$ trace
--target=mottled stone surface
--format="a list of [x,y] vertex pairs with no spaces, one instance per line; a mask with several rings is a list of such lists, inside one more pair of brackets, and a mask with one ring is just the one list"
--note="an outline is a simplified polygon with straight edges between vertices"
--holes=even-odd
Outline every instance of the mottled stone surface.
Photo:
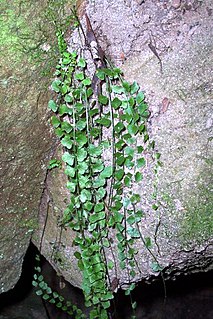
[[38,209],[40,204],[40,198],[43,191],[47,164],[54,149],[55,140],[51,132],[52,131],[49,121],[50,114],[47,109],[47,105],[50,93],[48,89],[50,72],[49,62],[55,63],[52,47],[54,43],[54,30],[50,22],[47,25],[48,15],[44,16],[47,11],[47,1],[12,1],[2,0],[1,5],[0,31],[1,47],[0,65],[1,69],[0,86],[0,102],[1,106],[0,119],[0,130],[1,142],[0,146],[1,156],[1,162],[0,231],[0,292],[6,291],[14,287],[20,276],[23,259],[33,231],[37,226]]

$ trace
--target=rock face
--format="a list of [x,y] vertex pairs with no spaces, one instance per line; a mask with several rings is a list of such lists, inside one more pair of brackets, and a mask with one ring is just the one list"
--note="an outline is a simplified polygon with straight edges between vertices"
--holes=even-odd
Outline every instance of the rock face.
[[[138,190],[144,199],[141,205],[146,214],[140,225],[144,237],[150,237],[152,241],[151,255],[140,242],[136,245],[140,253],[136,256],[140,270],[135,280],[149,279],[157,274],[153,268],[153,254],[157,258],[167,277],[173,277],[182,272],[188,273],[201,270],[206,271],[212,268],[212,239],[213,229],[211,184],[212,178],[212,129],[213,125],[212,112],[213,93],[212,88],[213,37],[211,1],[175,1],[167,3],[160,1],[124,1],[120,0],[104,1],[92,1],[85,7],[101,46],[113,62],[124,70],[125,78],[129,81],[137,81],[145,93],[151,112],[149,130],[158,150],[161,154],[162,166],[159,173],[158,188],[159,209],[155,211],[150,209],[151,193],[153,181],[148,172]],[[66,179],[62,172],[56,170],[48,175],[47,188],[44,194],[40,212],[40,228],[34,235],[34,243],[41,248],[42,254],[48,259],[55,269],[74,285],[80,286],[81,278],[73,252],[72,242],[74,235],[69,229],[59,229],[58,224],[65,208],[68,194],[65,188]],[[120,283],[126,283],[125,273],[120,271],[118,275]],[[74,34],[75,45],[79,41]],[[73,39],[69,44],[73,47]],[[82,16],[83,26],[85,22]]]
[[47,164],[54,151],[55,140],[48,121],[50,115],[47,110],[47,105],[49,98],[48,84],[50,80],[44,73],[48,73],[48,63],[44,63],[48,52],[50,61],[55,61],[51,56],[50,42],[53,31],[44,16],[48,1],[37,1],[35,5],[28,1],[17,1],[11,4],[11,1],[3,0],[1,4],[2,15],[0,20],[1,26],[0,36],[2,49],[0,58],[1,72],[0,88],[1,112],[0,116],[1,120],[1,190],[0,205],[1,209],[0,216],[0,292],[4,292],[14,287],[20,276],[23,259],[30,241],[33,231],[37,226],[38,209],[46,175]]

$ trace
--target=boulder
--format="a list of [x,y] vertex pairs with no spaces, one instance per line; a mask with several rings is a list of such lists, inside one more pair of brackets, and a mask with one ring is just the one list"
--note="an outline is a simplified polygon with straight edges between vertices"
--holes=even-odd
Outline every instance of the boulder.
[[[130,82],[137,81],[145,93],[151,114],[148,127],[150,135],[155,142],[157,151],[161,153],[162,166],[159,170],[157,179],[157,192],[158,210],[151,209],[153,186],[156,182],[155,177],[151,172],[153,167],[149,160],[144,173],[144,180],[133,188],[142,196],[141,207],[145,213],[139,225],[144,238],[150,238],[151,242],[149,250],[139,240],[136,244],[138,251],[136,258],[139,267],[134,281],[150,280],[159,274],[155,261],[157,260],[163,270],[165,278],[173,278],[181,273],[212,270],[212,237],[213,229],[211,184],[212,180],[212,129],[213,125],[212,112],[212,83],[213,41],[211,1],[197,1],[174,3],[150,0],[142,1],[103,0],[99,2],[95,1],[80,3],[85,6],[81,11],[83,28],[85,28],[84,10],[86,10],[99,43],[107,56],[116,66],[120,66],[124,72],[125,79]],[[66,177],[60,169],[48,173],[46,188],[42,198],[39,214],[39,227],[33,236],[33,241],[56,270],[68,281],[76,286],[81,286],[81,275],[77,266],[77,262],[73,255],[76,249],[72,244],[75,234],[68,228],[60,227],[60,223],[70,195],[66,189]],[[116,278],[122,288],[128,282],[126,273],[118,268],[117,274],[111,271],[111,279]],[[78,47],[80,41],[76,32],[69,41],[70,49]],[[59,158],[62,150],[58,148]]]

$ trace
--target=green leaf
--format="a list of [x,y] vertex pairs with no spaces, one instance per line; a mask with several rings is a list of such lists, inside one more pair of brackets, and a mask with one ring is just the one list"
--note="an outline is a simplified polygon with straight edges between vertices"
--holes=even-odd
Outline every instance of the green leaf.
[[117,155],[118,153],[116,153],[116,164],[119,166],[123,166],[124,161],[125,163],[125,158],[122,153],[119,153],[119,156]]
[[122,224],[118,223],[116,223],[116,228],[121,234],[125,229],[125,228]]
[[78,173],[83,175],[86,171],[88,171],[89,166],[88,165],[84,160],[83,162],[79,162],[77,166],[78,172]]
[[160,159],[161,155],[161,153],[155,153],[155,157],[158,161]]
[[143,175],[139,172],[138,171],[135,175],[135,180],[136,182],[140,182],[143,178]]
[[134,148],[127,146],[124,150],[125,154],[129,156],[129,155],[132,156],[134,155],[134,150],[135,152]]
[[54,298],[58,298],[59,296],[60,295],[56,292],[53,292],[53,296]]
[[139,104],[143,101],[145,97],[143,92],[139,92],[136,97],[136,101],[138,105]]
[[122,214],[117,211],[114,213],[114,219],[116,223],[121,223],[122,222],[124,218],[123,214]]
[[135,285],[133,282],[127,289],[125,292],[125,295],[129,295],[131,292],[132,291],[135,289]]
[[106,117],[102,117],[101,119],[97,119],[95,122],[102,125],[103,126],[108,128],[108,126],[109,128],[111,124],[111,120],[110,120]]
[[127,127],[127,131],[128,129],[129,134],[134,135],[138,132],[138,126],[133,123],[131,125],[130,123]]
[[[134,311],[137,307],[137,302],[133,302],[132,305],[132,309],[134,309]],[[135,318],[136,318],[136,317],[135,316]]]
[[106,189],[102,187],[100,187],[97,191],[95,195],[96,196],[96,200],[98,201],[104,198],[106,194]]
[[107,267],[110,271],[111,270],[114,268],[114,261],[113,263],[111,260],[109,262],[108,260]]
[[71,124],[65,121],[61,123],[61,129],[67,133],[70,133],[72,131],[72,127]]
[[89,78],[87,78],[83,80],[82,83],[82,84],[86,86],[90,86],[91,84],[91,79]]
[[61,116],[65,114],[73,115],[72,114],[72,109],[66,106],[68,105],[65,104],[63,104],[59,106],[59,113]]
[[79,251],[78,251],[74,252],[74,254],[75,258],[81,260],[82,258],[81,253],[80,255]]
[[69,152],[65,152],[62,156],[62,159],[63,161],[71,166],[74,164],[74,158],[75,158],[73,154],[72,156]]
[[125,144],[125,143],[121,138],[115,145],[115,147],[119,150],[121,150]]
[[151,248],[152,246],[151,238],[149,237],[145,237],[144,240],[145,241],[145,245],[147,248]]
[[163,270],[162,266],[159,266],[161,265],[157,262],[155,261],[151,263],[151,267],[154,272],[158,272]]
[[131,238],[140,238],[140,234],[138,230],[134,228],[131,227],[127,229],[127,232]]
[[135,103],[135,99],[132,97],[130,97],[130,99],[128,101],[131,108],[132,110],[132,106],[133,107]]
[[96,71],[96,75],[100,80],[104,80],[105,78],[105,74],[103,70],[104,69],[97,69]]
[[104,204],[102,203],[97,203],[94,207],[94,211],[95,213],[98,212],[102,211],[104,208]]
[[110,246],[109,240],[105,238],[102,240],[102,242],[103,246],[107,248],[111,247]]
[[84,73],[82,72],[75,74],[75,78],[78,80],[82,81],[84,78]]
[[133,225],[135,223],[135,219],[134,215],[132,215],[128,217],[127,220],[127,221],[129,225]]
[[94,305],[99,303],[99,298],[98,298],[95,296],[93,296],[92,301]]
[[52,289],[49,287],[47,287],[46,292],[47,294],[51,294],[52,293]]
[[144,150],[145,149],[141,146],[138,146],[137,149],[138,154],[141,154]]
[[74,193],[76,189],[76,183],[74,182],[68,181],[67,184],[68,191],[69,189],[71,193]]
[[125,186],[130,187],[131,185],[131,178],[129,176],[125,176],[124,178],[124,182]]
[[120,68],[115,67],[114,69],[113,67],[113,73],[115,78],[117,78],[118,75],[122,75],[123,72],[122,71]]
[[59,127],[61,123],[59,119],[55,116],[52,116],[51,119],[52,124],[54,128],[55,128]]
[[65,84],[63,84],[61,88],[61,92],[64,96],[68,91],[69,87]]
[[82,203],[85,203],[87,201],[91,201],[92,196],[90,191],[86,189],[83,189],[80,194],[80,199]]
[[130,84],[126,81],[124,81],[123,80],[122,85],[125,90],[125,92],[129,93],[131,88]]
[[87,151],[85,149],[81,148],[77,150],[77,158],[78,162],[83,162],[87,156]]
[[78,173],[79,186],[81,189],[86,188],[88,188],[90,185],[91,184],[90,181],[89,177],[85,175],[79,175]]
[[64,300],[64,297],[60,295],[58,297],[61,302],[65,301]]
[[115,85],[113,85],[111,86],[112,92],[119,94],[126,92],[125,91],[125,89],[121,86]]
[[111,166],[106,166],[102,172],[101,171],[100,177],[103,178],[108,178],[112,176],[113,171],[113,167]]
[[97,108],[93,109],[92,108],[89,112],[89,116],[92,117],[95,115],[97,115],[99,113],[99,109]]
[[107,76],[112,77],[113,77],[113,70],[110,68],[104,68],[102,69]]
[[123,206],[122,199],[121,201],[121,196],[118,195],[113,198],[114,200],[114,204],[113,208],[117,210],[120,210]]
[[32,281],[32,285],[35,287],[39,286],[38,285],[38,283],[36,281]]
[[50,100],[48,103],[48,105],[49,109],[50,109],[54,112],[56,112],[58,108],[58,107],[55,101],[54,100]]
[[89,152],[90,156],[96,157],[102,154],[103,150],[101,146],[96,146],[92,144],[90,144],[89,147]]
[[156,210],[158,209],[158,205],[154,204],[153,203],[152,207],[155,211]]
[[87,137],[83,134],[79,132],[81,134],[76,134],[76,140],[78,144],[79,147],[83,147],[87,142]]
[[144,158],[141,158],[137,159],[137,167],[140,168],[144,166],[145,166],[146,162]]
[[131,85],[130,92],[131,96],[132,95],[138,92],[139,88],[140,88],[137,82],[133,82],[133,84]]
[[115,178],[120,181],[120,179],[121,181],[125,173],[123,169],[118,169],[120,170],[116,170],[115,173]]
[[115,126],[114,128],[116,133],[120,133],[125,127],[123,123],[122,122],[118,122]]
[[60,89],[61,81],[60,80],[56,80],[52,82],[52,86],[51,84],[53,90],[57,93],[59,93]]
[[62,61],[63,64],[66,65],[70,64],[71,60],[70,58],[64,58]]
[[74,178],[72,177],[74,177],[76,172],[75,168],[72,167],[68,165],[67,166],[64,172],[64,173],[70,177]]
[[89,87],[86,91],[86,94],[88,98],[92,96],[93,92],[92,88]]
[[125,238],[122,233],[118,233],[117,232],[116,237],[120,243],[124,242],[125,240]]
[[45,300],[47,300],[51,297],[47,294],[45,294],[41,297]]
[[49,161],[49,164],[47,168],[49,169],[49,170],[57,167],[61,167],[61,161],[56,159],[53,159]]
[[77,64],[79,67],[85,68],[86,66],[86,62],[84,58],[80,58]]
[[131,168],[134,167],[134,161],[133,163],[132,158],[130,155],[127,159],[126,157],[125,164],[125,165],[127,168]]
[[98,213],[97,213],[89,216],[89,219],[90,223],[96,223],[96,222],[101,220],[105,218],[105,212],[103,211]]
[[119,264],[121,269],[123,270],[126,269],[126,262],[125,261],[121,261]]
[[95,204],[89,201],[88,201],[86,202],[85,203],[83,207],[88,211],[91,211],[93,209],[94,205]]
[[86,127],[87,123],[86,125],[86,119],[80,119],[76,124],[77,129],[81,131],[82,130]]
[[106,180],[101,178],[98,178],[94,181],[93,186],[94,188],[98,188],[104,186],[106,182]]
[[79,112],[80,112],[84,109],[84,105],[81,103],[77,102],[75,105],[76,111]]
[[139,194],[135,193],[131,196],[131,200],[130,198],[131,202],[131,203],[135,204],[140,202],[141,200],[141,198]]
[[73,142],[72,141],[68,135],[67,135],[63,138],[62,138],[61,142],[63,146],[64,146],[69,149],[73,148],[72,147]]
[[140,105],[139,103],[138,110],[138,111],[140,115],[144,115],[144,112],[146,112],[148,108],[148,105],[145,103],[141,103]]
[[149,135],[147,134],[145,134],[144,137],[144,143],[146,143],[149,139]]
[[43,293],[43,291],[41,290],[37,290],[36,293],[36,295],[41,296]]
[[142,218],[144,217],[144,214],[142,210],[137,210],[139,211],[136,211],[135,215],[136,217],[141,219]]
[[121,106],[122,102],[119,98],[115,97],[112,101],[111,104],[114,109],[117,109]]
[[102,105],[107,105],[108,103],[108,97],[101,94],[101,95],[98,96],[98,99],[99,103],[104,104]]
[[[106,309],[110,307],[110,301],[105,301],[107,302],[102,302],[101,305],[102,305],[104,309]],[[103,314],[100,319],[104,318],[103,319],[105,318],[106,319],[108,318],[108,314],[106,317],[105,313],[103,317]]]
[[69,103],[73,102],[73,100],[72,96],[71,96],[68,94],[66,94],[64,98],[65,102]]
[[92,165],[92,169],[93,173],[101,172],[104,168],[104,166],[101,160],[99,160],[93,164]]
[[95,138],[99,137],[101,133],[101,129],[99,128],[93,127],[90,132],[91,136]]
[[135,137],[131,137],[127,139],[127,143],[132,144],[136,143],[136,138]]

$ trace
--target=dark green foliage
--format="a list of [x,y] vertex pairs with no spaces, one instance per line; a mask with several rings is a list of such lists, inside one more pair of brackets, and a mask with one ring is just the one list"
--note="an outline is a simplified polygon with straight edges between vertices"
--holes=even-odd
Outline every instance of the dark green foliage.
[[[61,58],[55,74],[57,78],[52,82],[52,88],[58,95],[58,101],[49,100],[49,108],[57,114],[52,117],[52,124],[55,129],[56,135],[60,138],[64,151],[62,159],[65,164],[65,173],[68,179],[67,187],[71,195],[69,204],[64,214],[63,224],[72,228],[76,233],[74,244],[77,250],[74,255],[78,260],[78,264],[83,276],[82,288],[85,296],[85,306],[93,307],[90,313],[90,319],[100,318],[107,319],[110,300],[114,298],[109,286],[108,270],[115,268],[115,261],[108,261],[105,254],[105,249],[110,248],[112,240],[110,230],[115,229],[118,242],[117,247],[120,267],[127,271],[130,285],[126,292],[129,296],[136,285],[130,283],[134,280],[137,264],[134,257],[138,253],[134,248],[135,240],[141,239],[148,249],[152,248],[150,238],[143,239],[138,224],[143,217],[143,213],[136,208],[140,200],[140,195],[134,193],[133,188],[134,183],[140,183],[143,177],[142,172],[146,162],[143,152],[151,149],[146,124],[148,113],[144,95],[135,81],[132,85],[121,78],[121,69],[110,67],[96,70],[97,77],[106,83],[106,90],[97,96],[93,92],[91,79],[85,76],[85,70],[88,64],[83,57],[79,57],[75,52],[69,53],[66,48],[62,33],[58,32],[58,41],[60,46]],[[67,303],[45,283],[42,276],[36,274],[34,277],[33,286],[38,287],[37,294],[76,318],[84,318],[80,310]],[[111,155],[110,164],[104,163],[104,154],[107,150]],[[58,166],[57,160],[52,160],[50,168]],[[137,304],[131,300],[133,313]],[[106,127],[112,139],[105,136]],[[160,269],[155,265],[152,269]],[[155,203],[153,209],[157,209]],[[155,155],[158,161],[159,156]],[[129,173],[130,168],[133,173]],[[41,271],[37,269],[37,274]]]

